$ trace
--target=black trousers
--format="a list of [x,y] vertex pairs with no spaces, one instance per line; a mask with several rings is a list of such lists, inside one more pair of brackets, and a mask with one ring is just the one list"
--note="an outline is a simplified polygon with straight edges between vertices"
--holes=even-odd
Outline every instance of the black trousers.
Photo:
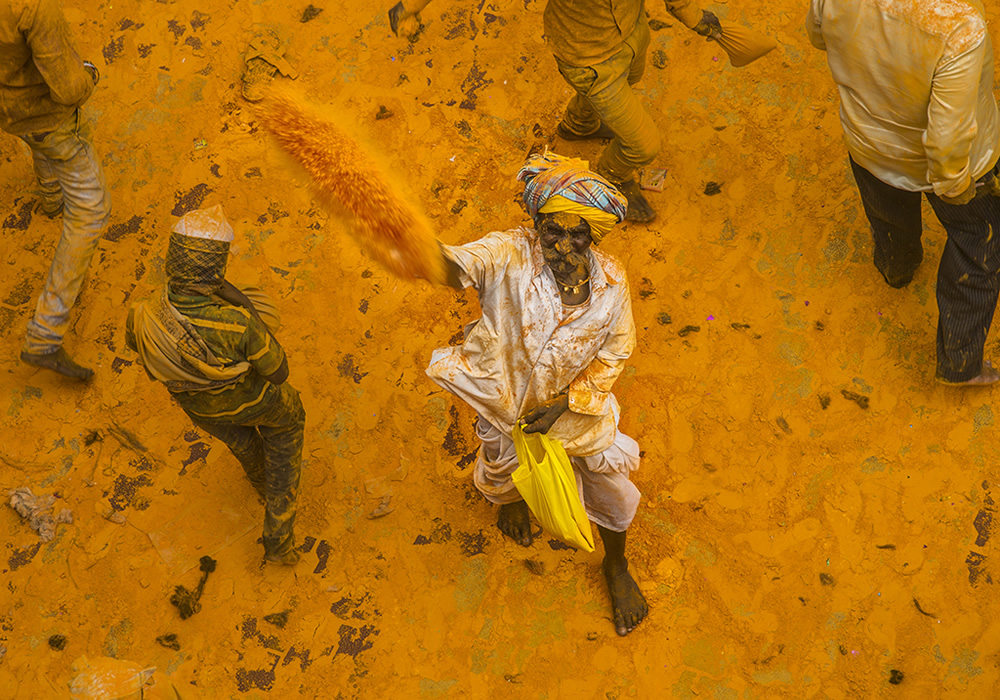
[[[982,371],[985,340],[992,321],[1000,288],[1000,198],[986,194],[986,187],[980,187],[980,193],[966,205],[951,205],[932,193],[924,193],[947,233],[947,239],[938,270],[936,293],[939,312],[937,335],[937,376],[945,381],[960,382],[973,378]],[[900,190],[881,181],[851,159],[850,163],[873,234],[875,266],[892,287],[902,287],[909,283],[923,258],[921,211],[921,193]],[[987,183],[999,174],[999,163],[979,181]]]

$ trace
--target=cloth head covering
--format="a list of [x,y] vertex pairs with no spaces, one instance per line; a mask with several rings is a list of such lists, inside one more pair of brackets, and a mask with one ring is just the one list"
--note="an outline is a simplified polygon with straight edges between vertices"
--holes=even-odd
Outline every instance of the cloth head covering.
[[594,244],[599,243],[615,224],[624,220],[627,210],[627,200],[614,185],[590,170],[587,162],[546,151],[541,154],[532,154],[517,175],[517,180],[525,182],[523,198],[530,215],[534,218],[540,213],[568,212],[579,216],[589,223]]
[[166,257],[165,269],[168,285],[177,294],[206,296],[220,289],[224,280],[230,244],[234,237],[233,229],[226,219],[221,206],[217,205],[210,208],[192,211],[182,217],[172,230]]

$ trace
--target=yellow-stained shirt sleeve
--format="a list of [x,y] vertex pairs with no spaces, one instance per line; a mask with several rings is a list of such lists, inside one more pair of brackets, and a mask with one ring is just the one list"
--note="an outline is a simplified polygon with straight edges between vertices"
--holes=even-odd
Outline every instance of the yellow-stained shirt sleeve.
[[247,325],[243,337],[243,352],[246,359],[260,375],[266,377],[277,371],[285,360],[285,355],[280,345],[263,324],[248,314]]
[[464,288],[473,287],[477,292],[489,287],[504,273],[515,249],[507,232],[494,232],[478,240],[459,246],[443,245],[444,254],[458,265],[460,272],[459,278]]
[[68,23],[57,0],[39,0],[33,14],[25,13],[20,28],[31,51],[33,62],[49,88],[51,97],[55,102],[70,107],[82,105],[90,96],[94,88],[93,80],[86,70],[76,49]]
[[981,41],[971,49],[955,56],[942,59],[932,81],[927,128],[922,139],[928,161],[927,179],[933,187],[935,194],[943,196],[958,196],[971,185],[970,160],[971,147],[978,130],[976,119],[981,71],[986,51],[986,41]]
[[689,28],[693,28],[702,20],[702,8],[691,0],[664,0],[667,11]]
[[823,38],[822,33],[823,0],[813,0],[811,1],[805,25],[806,32],[810,41],[815,48],[826,51],[826,44]]
[[596,357],[590,364],[568,387],[569,408],[572,412],[587,415],[598,416],[605,415],[610,409],[609,399],[613,385],[620,375],[636,344],[636,335],[627,283],[624,279],[618,283],[622,301],[619,312],[609,328],[609,332]]

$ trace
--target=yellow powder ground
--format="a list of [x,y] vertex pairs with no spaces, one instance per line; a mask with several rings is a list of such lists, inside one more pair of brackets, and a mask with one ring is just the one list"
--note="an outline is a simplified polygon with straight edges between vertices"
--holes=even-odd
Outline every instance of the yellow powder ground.
[[[935,270],[945,237],[928,209],[925,262],[908,290],[890,290],[872,268],[870,235],[850,176],[825,61],[804,38],[802,1],[711,5],[722,17],[751,24],[778,39],[778,49],[745,69],[732,69],[719,48],[690,33],[651,2],[656,27],[642,90],[665,141],[655,166],[668,170],[655,224],[623,226],[601,245],[625,261],[631,280],[640,344],[617,388],[624,428],[645,450],[636,480],[645,497],[630,533],[630,561],[653,612],[627,639],[615,636],[597,553],[575,553],[541,538],[529,551],[501,538],[469,475],[476,446],[471,412],[424,378],[429,353],[478,315],[474,296],[395,279],[368,258],[284,165],[240,95],[241,53],[257,28],[280,30],[306,95],[355,117],[357,133],[376,145],[447,244],[525,223],[513,177],[532,141],[549,137],[570,94],[541,38],[541,0],[431,4],[415,44],[390,35],[384,7],[361,3],[316,4],[324,11],[303,24],[304,5],[269,0],[87,3],[69,0],[67,12],[84,54],[97,62],[104,78],[89,104],[116,208],[81,297],[66,347],[98,372],[93,384],[83,388],[17,362],[24,329],[58,238],[59,224],[31,214],[32,168],[20,141],[0,135],[0,421],[0,490],[23,486],[58,493],[76,517],[44,545],[7,506],[0,510],[0,698],[66,698],[75,658],[110,656],[166,673],[187,698],[632,698],[735,699],[992,698],[1000,688],[997,544],[989,523],[998,497],[996,390],[956,390],[934,384]],[[220,444],[192,427],[161,386],[150,383],[122,343],[125,308],[162,282],[162,254],[177,214],[221,202],[238,235],[230,267],[234,281],[257,283],[277,298],[285,324],[279,333],[308,414],[298,528],[304,559],[295,569],[259,568],[261,508],[235,461]],[[175,585],[195,588],[204,554],[218,559],[197,614],[183,622],[168,601]],[[595,160],[601,145],[553,142],[557,151]],[[52,634],[66,636],[65,650],[49,649]],[[175,633],[179,652],[154,640]],[[841,392],[868,398],[865,409]]]

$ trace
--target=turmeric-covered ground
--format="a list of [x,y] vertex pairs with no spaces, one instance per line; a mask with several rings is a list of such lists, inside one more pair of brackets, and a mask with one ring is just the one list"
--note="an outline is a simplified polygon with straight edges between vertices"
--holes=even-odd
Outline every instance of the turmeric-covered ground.
[[[98,374],[86,387],[18,363],[18,350],[59,234],[59,223],[31,213],[34,181],[26,150],[16,138],[0,135],[0,422],[0,488],[55,493],[75,517],[44,545],[10,507],[0,507],[0,698],[68,698],[74,659],[112,657],[164,672],[184,698],[663,698],[702,699],[989,698],[1000,692],[997,545],[991,526],[998,496],[996,389],[952,389],[934,383],[935,275],[944,233],[927,208],[926,263],[906,290],[889,289],[871,265],[871,236],[852,182],[825,60],[804,38],[805,2],[721,3],[709,9],[775,36],[779,49],[743,70],[649,2],[656,24],[642,91],[664,137],[665,189],[650,198],[660,215],[652,225],[625,225],[602,242],[629,270],[640,343],[616,391],[624,409],[621,428],[638,440],[645,454],[636,479],[645,499],[630,533],[631,566],[652,607],[651,616],[626,639],[615,636],[598,553],[574,552],[543,536],[528,551],[499,536],[492,508],[470,483],[476,444],[470,411],[424,378],[431,349],[449,343],[478,312],[474,296],[395,279],[361,254],[342,223],[321,207],[265,136],[240,93],[243,49],[258,30],[281,31],[301,91],[346,115],[344,129],[368,141],[448,244],[526,222],[513,176],[532,142],[548,140],[570,95],[541,36],[542,0],[431,4],[416,42],[391,36],[385,5],[320,1],[303,23],[305,5],[267,0],[90,3],[66,0],[81,52],[99,65],[103,78],[89,104],[115,210],[81,296],[66,347]],[[277,298],[285,323],[279,334],[307,410],[306,456],[297,530],[304,560],[294,569],[260,567],[261,507],[237,463],[219,443],[193,428],[162,386],[150,383],[122,341],[127,305],[162,284],[162,255],[176,215],[221,202],[238,233],[230,277],[262,286]],[[169,600],[175,586],[196,587],[204,554],[218,560],[195,615],[183,621]],[[595,159],[601,145],[555,142],[556,151]],[[67,639],[62,651],[48,645],[55,633]],[[179,650],[156,642],[175,634]]]

